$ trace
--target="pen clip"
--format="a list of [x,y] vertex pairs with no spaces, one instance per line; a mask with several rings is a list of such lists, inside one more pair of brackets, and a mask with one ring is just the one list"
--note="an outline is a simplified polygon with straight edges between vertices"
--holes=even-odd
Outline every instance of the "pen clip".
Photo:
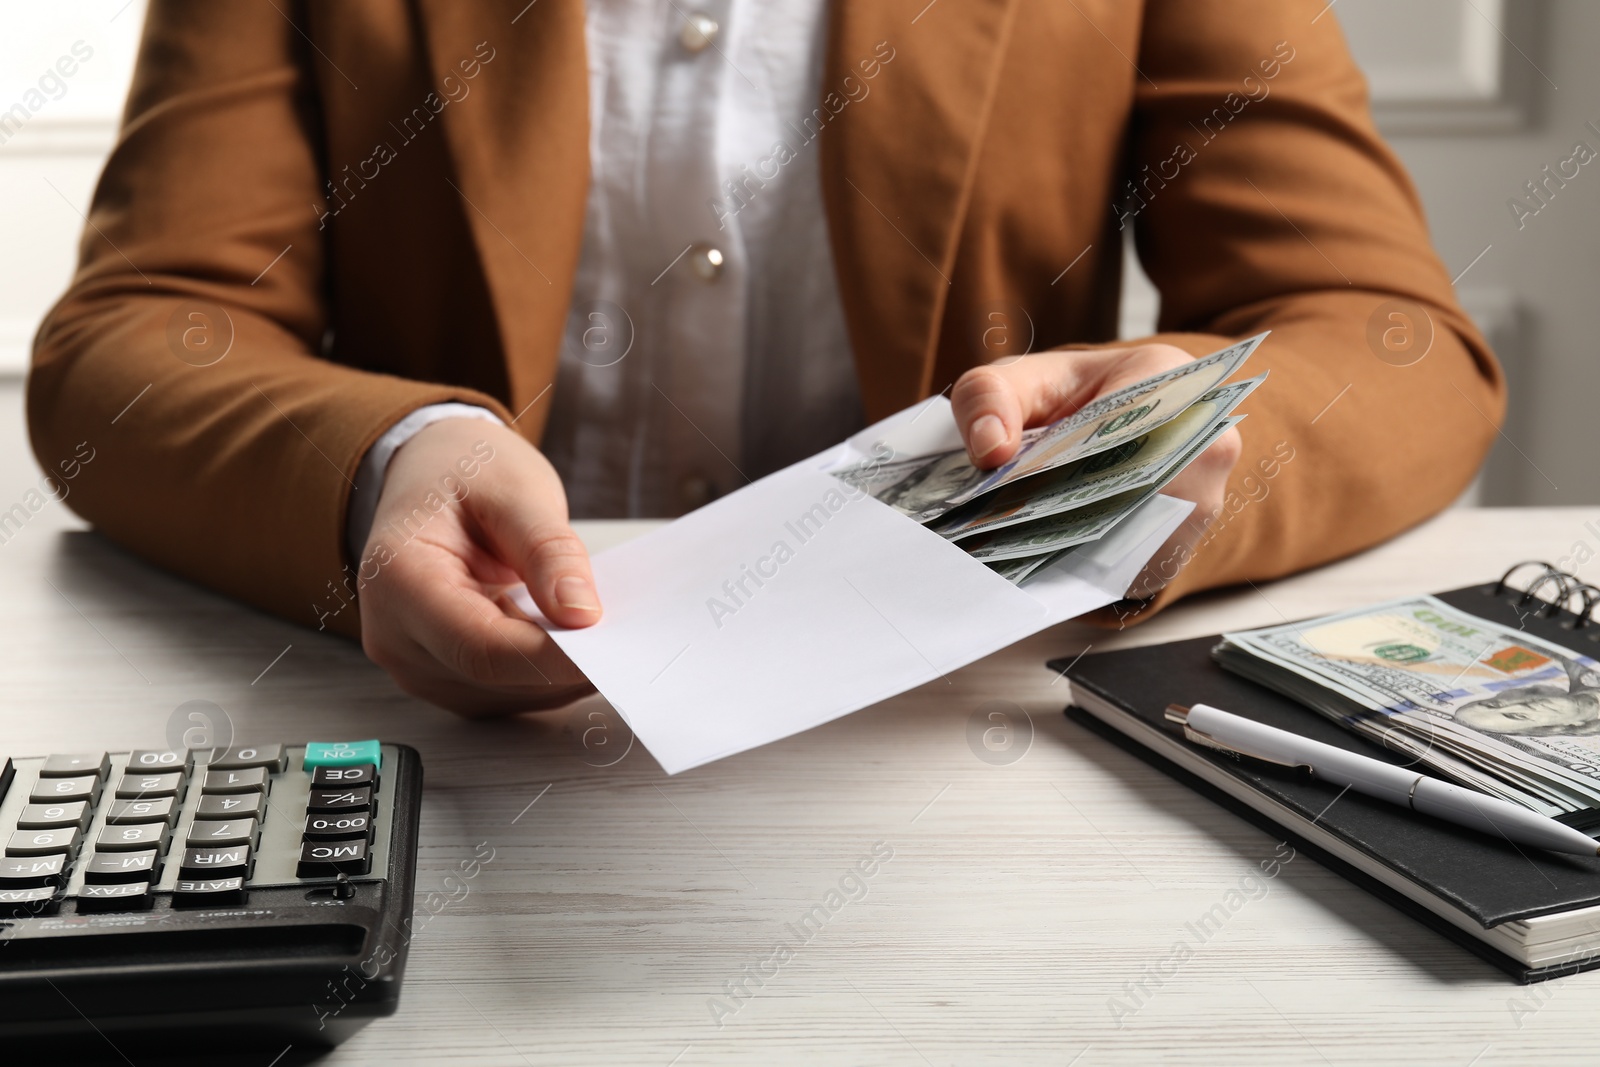
[[1241,755],[1280,766],[1292,768],[1304,766],[1311,771],[1309,764],[1286,762],[1278,758],[1244,748],[1222,742],[1192,726],[1189,722],[1190,707],[1174,703],[1168,705],[1163,716],[1169,721],[1182,725],[1186,738],[1197,744],[1234,755]]
[[1290,768],[1309,765],[1289,762],[1255,751],[1221,742],[1185,723],[1184,732],[1187,739],[1195,743],[1227,753],[1246,756],[1256,760]]

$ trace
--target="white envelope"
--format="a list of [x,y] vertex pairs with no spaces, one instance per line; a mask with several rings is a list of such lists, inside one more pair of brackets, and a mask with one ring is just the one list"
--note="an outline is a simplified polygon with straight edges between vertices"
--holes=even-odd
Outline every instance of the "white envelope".
[[1157,495],[1099,541],[1083,546],[1018,588],[950,542],[827,473],[890,448],[899,456],[919,455],[961,444],[947,401],[936,397],[870,427],[841,445],[781,470],[650,533],[598,554],[592,562],[605,616],[593,627],[569,631],[543,620],[524,589],[516,597],[615,708],[669,775],[800,732],[933,680],[1050,625],[1116,601],[1193,505]]

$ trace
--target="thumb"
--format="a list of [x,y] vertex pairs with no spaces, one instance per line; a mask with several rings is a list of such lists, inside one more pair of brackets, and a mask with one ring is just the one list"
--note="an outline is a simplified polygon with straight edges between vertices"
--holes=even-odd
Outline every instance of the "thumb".
[[951,392],[952,411],[974,466],[990,468],[1009,460],[1019,448],[1024,427],[1061,402],[1063,371],[1071,365],[1056,352],[973,368],[962,375]]
[[583,628],[598,622],[602,611],[586,548],[568,523],[565,495],[553,470],[536,474],[537,485],[511,484],[505,492],[486,492],[469,497],[471,511],[492,553],[516,572],[526,584],[536,605],[548,620],[566,628]]
[[1164,343],[1079,350],[1051,350],[969,369],[955,384],[951,397],[952,411],[974,466],[992,468],[1011,459],[1020,447],[1022,430],[1073,412],[1095,397],[1189,362],[1194,358],[1183,350]]

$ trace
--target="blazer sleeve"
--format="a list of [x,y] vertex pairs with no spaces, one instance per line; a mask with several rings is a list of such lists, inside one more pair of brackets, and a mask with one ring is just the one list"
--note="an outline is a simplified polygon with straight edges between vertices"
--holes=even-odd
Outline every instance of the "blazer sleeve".
[[319,110],[309,46],[292,24],[298,4],[152,2],[120,134],[92,198],[75,277],[36,335],[27,398],[32,447],[47,471],[86,441],[95,456],[73,482],[68,504],[113,540],[175,572],[294,621],[357,633],[357,610],[332,610],[354,598],[342,544],[347,503],[363,453],[391,424],[422,405],[453,400],[484,406],[509,419],[500,402],[475,391],[416,382],[344,367],[319,356],[327,326],[319,205],[323,183],[316,136]]
[[1269,381],[1242,405],[1244,450],[1219,513],[1195,550],[1153,564],[1168,585],[1146,605],[1151,610],[1198,589],[1271,578],[1336,559],[1383,541],[1448,506],[1474,478],[1504,416],[1505,384],[1495,358],[1454,297],[1452,281],[1433,251],[1416,190],[1371,123],[1366,87],[1331,12],[1312,22],[1316,7],[1273,0],[1157,0],[1148,5],[1137,66],[1127,179],[1115,213],[1134,230],[1140,260],[1161,294],[1160,340],[1200,355],[1263,329],[1273,333],[1241,375],[1270,371]]

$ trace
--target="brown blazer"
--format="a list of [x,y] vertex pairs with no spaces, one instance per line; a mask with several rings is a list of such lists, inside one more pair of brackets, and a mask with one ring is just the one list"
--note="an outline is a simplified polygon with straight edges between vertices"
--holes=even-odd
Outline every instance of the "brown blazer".
[[[1363,80],[1319,0],[835,0],[830,16],[820,147],[827,218],[868,416],[875,419],[940,390],[985,356],[981,328],[996,307],[1011,316],[1010,350],[1033,349],[1110,341],[1115,335],[1122,225],[1134,225],[1142,261],[1162,294],[1160,339],[1200,354],[1267,327],[1275,332],[1247,369],[1272,377],[1250,400],[1228,513],[1162,599],[1203,587],[1285,574],[1371,546],[1446,506],[1472,478],[1502,418],[1503,380],[1490,352],[1455,302],[1406,174],[1372,129]],[[585,212],[588,113],[583,0],[232,0],[202,3],[153,2],[119,140],[94,197],[75,278],[37,336],[28,399],[34,450],[50,471],[87,440],[96,458],[79,472],[68,501],[103,532],[159,565],[307,625],[352,584],[342,541],[347,496],[362,453],[391,423],[421,404],[456,398],[492,407],[535,442],[558,393],[551,390]],[[176,356],[191,300],[221,304],[231,322],[231,349],[209,367]],[[1432,346],[1417,364],[1375,356],[1391,299],[1432,323]],[[339,611],[335,627],[354,634],[358,613]]]

